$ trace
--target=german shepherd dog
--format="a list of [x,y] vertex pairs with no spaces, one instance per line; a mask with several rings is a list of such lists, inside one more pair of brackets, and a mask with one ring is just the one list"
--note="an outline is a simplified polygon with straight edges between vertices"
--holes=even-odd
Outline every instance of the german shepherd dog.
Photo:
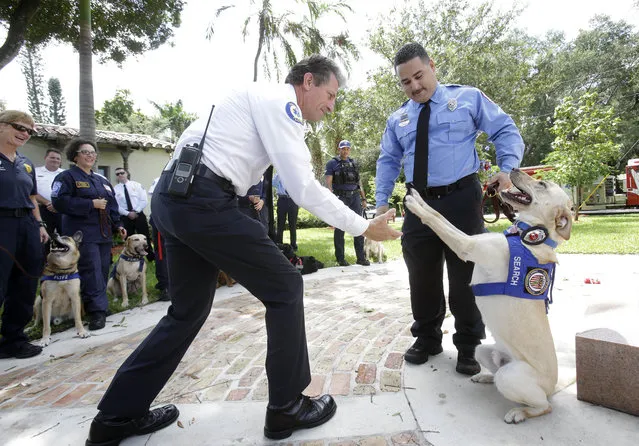
[[144,258],[147,254],[148,244],[145,236],[140,234],[135,234],[128,237],[126,240],[124,249],[113,267],[112,272],[107,284],[107,292],[115,298],[122,296],[122,307],[127,308],[129,304],[128,294],[142,290],[142,297],[141,304],[144,305],[148,303],[146,276],[147,265]]
[[35,323],[42,321],[43,325],[41,345],[46,347],[51,341],[51,320],[69,319],[73,317],[77,334],[82,338],[88,338],[89,334],[84,328],[81,317],[80,279],[77,266],[80,257],[79,244],[82,239],[82,231],[77,231],[72,237],[61,236],[55,231],[51,239],[50,251],[46,260],[46,265],[41,280],[40,293],[35,302],[34,307]]

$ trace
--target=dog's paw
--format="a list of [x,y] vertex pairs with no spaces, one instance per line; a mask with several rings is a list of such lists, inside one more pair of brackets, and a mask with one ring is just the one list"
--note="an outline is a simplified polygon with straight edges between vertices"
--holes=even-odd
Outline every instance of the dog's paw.
[[477,383],[488,383],[486,384],[494,383],[494,375],[490,374],[483,373],[479,373],[471,377],[471,381]]
[[79,337],[84,339],[90,337],[90,334],[88,332],[84,331],[77,333]]
[[517,424],[522,422],[526,420],[527,416],[526,407],[519,407],[511,409],[504,417],[504,421],[509,424]]
[[49,337],[45,337],[47,338],[42,338],[42,339],[39,344],[41,347],[45,347],[49,345],[51,342],[51,338]]
[[145,295],[143,297],[142,295],[141,305],[144,305],[148,304],[149,300],[148,302],[148,297],[149,296]]
[[126,301],[122,301],[121,306],[123,308],[127,308],[129,307],[129,303],[128,300]]

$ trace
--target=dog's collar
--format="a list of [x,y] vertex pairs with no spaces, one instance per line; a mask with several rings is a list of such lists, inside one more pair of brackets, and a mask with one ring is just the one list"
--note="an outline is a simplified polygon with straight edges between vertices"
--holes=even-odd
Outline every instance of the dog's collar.
[[60,274],[46,275],[41,277],[41,282],[48,281],[63,281],[75,279],[79,279],[80,277],[79,272],[76,271],[76,272],[68,274]]
[[558,243],[551,239],[547,228],[543,226],[539,225],[532,226],[524,222],[516,220],[513,225],[504,232],[505,235],[511,235],[518,234],[522,242],[527,245],[534,245],[546,244],[554,249],[558,247]]
[[140,261],[140,260],[144,261],[144,256],[133,256],[122,254],[119,257],[126,261],[132,261],[130,262],[136,261]]

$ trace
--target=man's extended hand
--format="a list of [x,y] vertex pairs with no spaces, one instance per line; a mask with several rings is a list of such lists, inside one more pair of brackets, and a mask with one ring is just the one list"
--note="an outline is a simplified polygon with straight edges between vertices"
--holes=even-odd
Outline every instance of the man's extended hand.
[[366,238],[377,241],[382,241],[396,239],[402,235],[401,231],[396,230],[388,225],[388,221],[393,219],[395,215],[395,209],[392,209],[382,214],[377,216],[372,220],[370,221],[368,229],[363,234]]
[[509,174],[504,172],[498,172],[487,180],[487,184],[490,185],[494,183],[498,183],[498,192],[509,188],[513,185],[509,177]]

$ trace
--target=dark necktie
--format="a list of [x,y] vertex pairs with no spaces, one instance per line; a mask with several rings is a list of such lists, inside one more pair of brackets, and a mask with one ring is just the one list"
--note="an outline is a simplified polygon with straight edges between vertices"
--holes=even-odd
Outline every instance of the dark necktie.
[[130,196],[127,189],[126,184],[123,184],[124,193],[127,207],[127,210],[130,212],[134,211],[133,210],[132,202],[131,201]]
[[418,118],[415,146],[413,177],[413,185],[421,194],[427,186],[428,162],[428,132],[430,113],[430,99],[423,106]]

